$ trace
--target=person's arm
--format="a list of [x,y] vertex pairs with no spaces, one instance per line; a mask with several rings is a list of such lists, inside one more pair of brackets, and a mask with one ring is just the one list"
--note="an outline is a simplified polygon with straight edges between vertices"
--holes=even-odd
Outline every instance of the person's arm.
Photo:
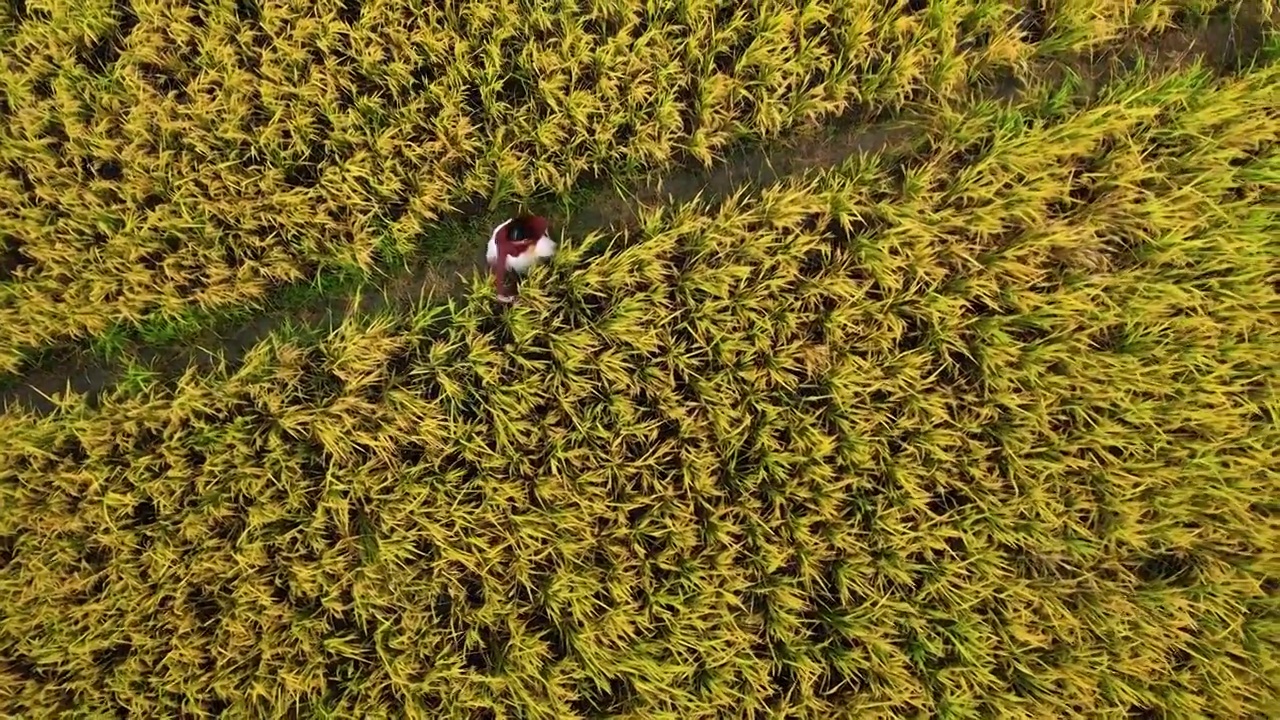
[[505,255],[500,253],[493,270],[497,295],[497,298],[500,302],[507,303],[513,302],[514,298],[510,296],[506,295],[505,281],[506,259]]
[[492,269],[494,275],[497,298],[499,302],[510,303],[514,301],[514,297],[506,294],[506,274],[507,258],[510,253],[510,244],[507,234],[506,226],[499,228],[495,235],[496,257]]

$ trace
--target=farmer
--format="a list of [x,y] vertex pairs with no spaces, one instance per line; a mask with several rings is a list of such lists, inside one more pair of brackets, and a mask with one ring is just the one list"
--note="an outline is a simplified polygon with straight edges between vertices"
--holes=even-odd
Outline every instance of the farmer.
[[548,235],[549,222],[541,216],[521,214],[500,224],[492,233],[487,250],[487,260],[495,279],[498,301],[508,304],[515,302],[518,288],[518,274],[526,272],[540,260],[550,258],[554,253],[556,245]]

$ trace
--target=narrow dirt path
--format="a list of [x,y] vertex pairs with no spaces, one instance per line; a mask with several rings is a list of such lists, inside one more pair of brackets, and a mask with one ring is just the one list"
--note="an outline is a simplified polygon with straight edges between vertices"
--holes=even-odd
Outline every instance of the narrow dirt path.
[[[570,214],[548,212],[555,231],[573,239],[597,230],[613,233],[635,225],[639,207],[662,202],[689,202],[700,195],[711,201],[726,197],[741,188],[758,186],[817,168],[830,167],[852,154],[879,152],[911,136],[910,128],[903,123],[864,126],[845,120],[828,125],[818,132],[792,137],[760,147],[738,149],[710,169],[682,169],[622,191],[603,191]],[[134,347],[135,363],[149,367],[162,378],[176,376],[192,365],[209,370],[224,361],[234,366],[252,346],[289,324],[328,328],[357,313],[374,312],[385,307],[406,305],[426,296],[443,298],[464,291],[466,275],[483,270],[485,236],[477,236],[470,248],[464,248],[443,263],[416,266],[365,285],[357,291],[289,310],[263,313],[228,334],[209,333],[178,346]],[[50,396],[67,391],[93,395],[118,383],[128,369],[123,362],[108,362],[82,351],[29,372],[17,383],[0,391],[0,406],[23,406],[44,414],[55,409]]]
[[[700,197],[712,202],[725,198],[742,188],[767,185],[785,177],[801,175],[814,169],[831,167],[853,154],[881,152],[914,136],[908,121],[869,123],[840,118],[809,132],[800,132],[760,145],[736,148],[709,169],[685,168],[661,174],[622,190],[602,190],[582,206],[568,213],[548,212],[554,233],[577,239],[597,230],[611,235],[636,226],[639,212],[643,207],[669,203],[685,203]],[[393,277],[379,288],[381,292],[364,300],[363,309],[415,299],[424,294],[461,291],[463,276],[483,269],[487,228],[466,253],[442,267],[425,267]],[[502,221],[496,214],[485,223],[486,228]]]
[[[817,131],[792,136],[760,146],[737,148],[713,168],[682,168],[640,183],[624,192],[602,191],[570,214],[549,213],[554,226],[567,237],[580,237],[598,229],[612,233],[634,225],[639,207],[667,202],[685,203],[699,196],[713,202],[746,187],[757,187],[816,169],[831,167],[852,154],[884,152],[910,140],[915,134],[909,116],[872,125],[849,118],[837,119]],[[463,277],[483,268],[483,235],[442,263],[418,265],[366,285],[355,292],[320,300],[300,308],[264,312],[230,332],[211,331],[179,345],[133,347],[134,363],[149,367],[161,379],[175,377],[190,366],[208,369],[223,363],[236,365],[248,349],[289,324],[328,329],[352,314],[402,306],[426,296],[445,297],[464,290]],[[1175,31],[1137,42],[1132,42],[1095,57],[1071,62],[1048,62],[1040,69],[1048,79],[1059,77],[1068,67],[1082,78],[1088,92],[1141,59],[1152,70],[1185,65],[1198,60],[1222,72],[1231,72],[1257,55],[1264,42],[1263,20],[1247,13],[1237,17],[1215,19],[1196,31]],[[25,407],[45,415],[56,407],[50,396],[66,391],[93,396],[117,384],[129,370],[124,362],[110,362],[82,351],[51,359],[0,391],[0,407]],[[1013,100],[1021,93],[1014,82],[1004,82],[987,91],[991,98]],[[498,222],[495,213],[484,220]]]

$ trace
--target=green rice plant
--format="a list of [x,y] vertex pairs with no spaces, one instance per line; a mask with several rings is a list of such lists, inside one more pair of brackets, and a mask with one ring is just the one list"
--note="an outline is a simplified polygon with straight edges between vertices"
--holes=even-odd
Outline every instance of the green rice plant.
[[994,103],[938,108],[913,152],[851,158],[837,169],[725,200],[651,209],[633,234],[572,239],[552,266],[533,272],[513,309],[497,315],[482,277],[467,300],[353,320],[323,339],[280,335],[256,347],[238,367],[186,375],[171,385],[137,381],[101,398],[68,397],[48,416],[10,408],[0,429],[0,711],[22,717],[116,711],[140,715],[451,717],[1118,717],[1134,715],[1265,717],[1278,701],[1280,526],[1276,522],[1278,294],[1280,67],[1219,79],[1203,69],[1124,79],[1088,101],[1064,101],[1046,87],[1015,107]]
[[857,108],[889,114],[910,100],[954,93],[970,82],[1005,71],[1025,74],[1034,58],[1093,50],[1118,37],[1160,30],[1182,9],[1208,10],[1206,2],[1116,0],[1025,5],[1007,0],[933,0],[929,2],[679,2],[512,3],[472,0],[440,6],[395,2],[265,0],[217,3],[23,0],[0,16],[0,321],[0,372],[14,373],[34,351],[147,321],[156,326],[224,308],[260,304],[270,290],[339,269],[367,273],[382,259],[410,253],[426,227],[478,197],[496,206],[537,196],[566,193],[587,177],[630,177],[687,158],[710,163],[732,142],[765,138]]

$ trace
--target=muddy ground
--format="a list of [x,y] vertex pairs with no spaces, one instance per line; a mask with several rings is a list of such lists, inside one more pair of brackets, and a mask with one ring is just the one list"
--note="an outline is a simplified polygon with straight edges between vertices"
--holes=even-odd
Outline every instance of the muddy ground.
[[[760,146],[739,148],[711,168],[683,168],[623,189],[602,190],[569,215],[549,213],[555,230],[572,239],[599,230],[612,234],[634,226],[638,208],[668,202],[688,202],[699,196],[713,202],[746,187],[762,186],[783,178],[833,166],[852,154],[883,152],[910,141],[914,134],[910,116],[877,123],[862,117],[843,117],[821,128]],[[418,265],[390,275],[355,292],[317,300],[301,307],[264,312],[233,328],[209,331],[178,346],[149,346],[136,343],[126,352],[164,378],[176,376],[191,365],[211,369],[223,361],[233,366],[248,349],[287,324],[332,327],[351,314],[406,305],[425,297],[445,298],[463,291],[463,277],[483,269],[483,250],[487,237],[476,237],[474,245],[461,249],[445,262]],[[1104,54],[1067,63],[1048,63],[1039,69],[1052,80],[1070,70],[1082,76],[1086,90],[1100,86],[1109,76],[1133,65],[1140,59],[1152,70],[1186,65],[1199,60],[1222,72],[1230,72],[1251,61],[1263,45],[1263,22],[1254,16],[1216,19],[1197,31],[1176,31],[1124,45]],[[127,369],[123,361],[107,361],[81,348],[55,353],[0,391],[0,405],[25,407],[43,414],[55,409],[51,396],[68,390],[92,396],[112,387]],[[1013,81],[999,82],[983,92],[1000,99],[1014,100],[1021,91]]]

